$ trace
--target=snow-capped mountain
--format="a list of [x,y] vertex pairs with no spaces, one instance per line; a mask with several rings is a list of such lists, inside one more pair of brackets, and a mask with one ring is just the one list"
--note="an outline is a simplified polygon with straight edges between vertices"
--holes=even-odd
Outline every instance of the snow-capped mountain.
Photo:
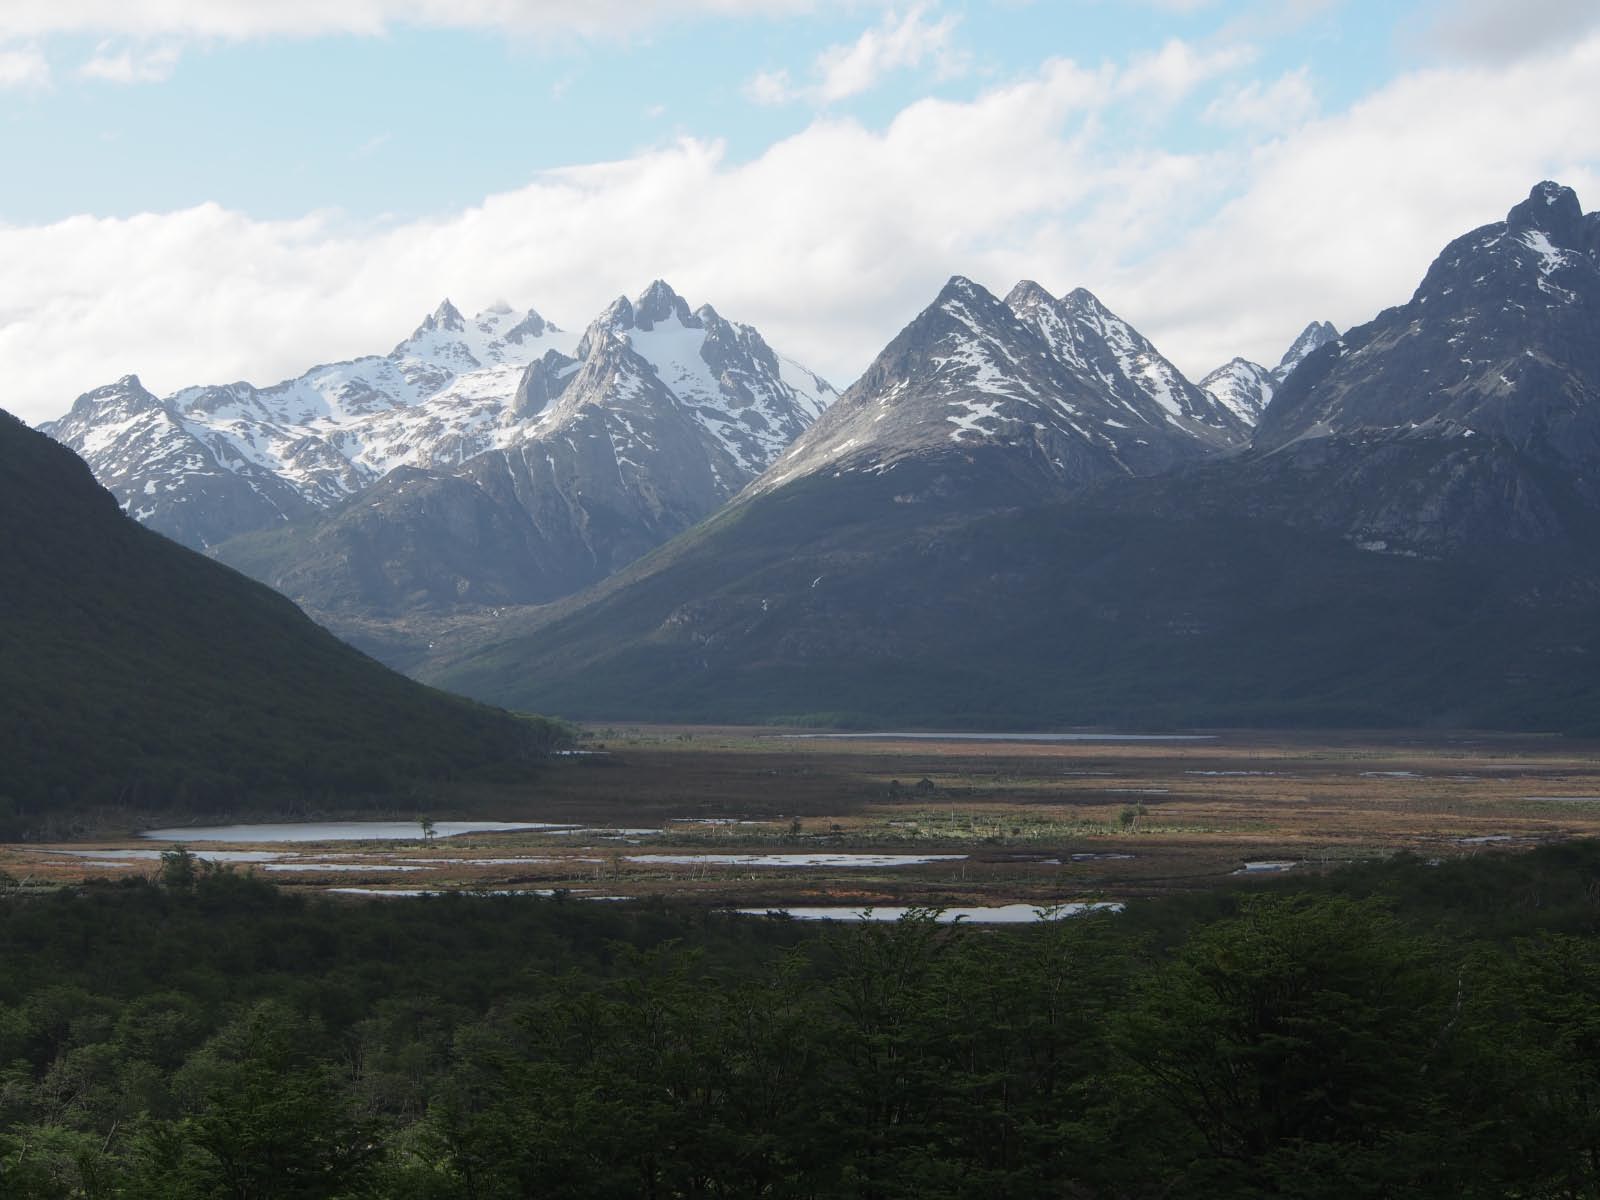
[[[675,399],[684,412],[706,429],[733,461],[737,472],[749,479],[767,468],[830,404],[835,394],[831,386],[812,372],[775,353],[752,327],[727,322],[708,304],[691,313],[686,302],[661,281],[654,282],[633,304],[620,297],[586,334],[577,358],[605,360],[608,338],[621,358],[622,376],[634,375],[636,390],[644,385],[646,372]],[[561,415],[600,401],[577,379],[569,397],[564,391],[551,413],[551,422],[559,422]]]
[[1080,287],[1055,300],[1038,284],[1024,280],[1007,296],[1007,305],[1039,330],[1059,358],[1097,379],[1114,401],[1140,423],[1168,425],[1187,432],[1204,444],[1221,447],[1238,444],[1247,436],[1246,423],[1186,379],[1153,345],[1128,323],[1109,310],[1090,292]]
[[1219,404],[1252,428],[1257,423],[1279,386],[1310,353],[1338,337],[1337,329],[1330,322],[1312,322],[1302,332],[1282,357],[1278,366],[1272,369],[1250,360],[1236,357],[1204,377],[1198,386]]
[[1152,395],[1148,407],[1049,343],[1038,321],[1018,315],[1047,304],[1031,287],[1012,294],[1015,309],[960,278],[896,338],[868,371],[723,518],[706,522],[560,608],[449,646],[418,668],[425,679],[487,700],[610,719],[786,720],[849,712],[879,727],[970,722],[1013,728],[1130,722],[1169,726],[1271,722],[1600,729],[1600,215],[1583,215],[1571,191],[1546,183],[1502,222],[1460,238],[1442,253],[1412,300],[1312,351],[1283,380],[1249,448],[1216,454]]
[[[158,400],[132,376],[81,397],[66,416],[42,429],[83,455],[99,478],[138,519],[176,539],[201,548],[342,503],[400,466],[436,471],[457,467],[479,454],[513,447],[554,427],[544,404],[564,390],[600,329],[608,329],[631,344],[636,361],[728,451],[723,487],[730,493],[760,471],[831,400],[832,388],[807,370],[776,355],[753,329],[724,321],[708,306],[694,315],[665,285],[657,283],[640,298],[638,319],[625,299],[612,307],[582,340],[545,321],[538,313],[497,306],[468,320],[447,300],[388,354],[315,367],[298,378],[262,389],[246,383],[184,389]],[[595,398],[582,388],[572,407]]]
[[1058,299],[1030,280],[1018,284],[1004,302],[967,278],[952,278],[934,302],[891,342],[857,383],[750,489],[756,495],[817,472],[888,472],[912,457],[966,456],[981,448],[1018,450],[1045,487],[1071,487],[1106,475],[1151,473],[1211,450],[1244,443],[1249,432],[1244,422],[1187,381],[1151,344],[1082,289]]
[[184,543],[203,548],[241,532],[268,526],[340,502],[399,465],[431,465],[438,457],[457,461],[486,442],[528,364],[551,347],[571,347],[575,339],[533,313],[496,308],[467,321],[447,300],[389,354],[315,367],[299,377],[264,389],[246,383],[186,388],[159,400],[131,376],[80,397],[66,416],[40,428],[79,453],[134,517]]
[[329,618],[392,616],[422,608],[543,602],[564,595],[613,571],[713,512],[758,474],[827,407],[834,393],[824,380],[773,351],[753,328],[728,322],[708,305],[695,310],[659,280],[633,301],[621,297],[590,325],[569,353],[551,346],[521,371],[513,389],[485,387],[469,411],[449,421],[463,403],[462,376],[450,386],[448,398],[384,412],[357,423],[351,435],[388,447],[398,470],[324,516],[223,545],[216,553]]
[[[296,484],[234,448],[226,438],[210,436],[204,426],[190,423],[171,402],[159,399],[143,387],[137,376],[131,375],[79,397],[66,417],[40,428],[75,451],[88,463],[98,479],[132,515],[178,541],[200,548],[219,536],[310,511],[310,503]],[[314,440],[303,448],[307,457],[324,448]],[[334,470],[347,473],[349,465],[340,459]]]
[[1277,382],[1273,372],[1258,363],[1236,356],[1227,363],[1206,375],[1200,382],[1199,387],[1240,420],[1253,427],[1273,396]]

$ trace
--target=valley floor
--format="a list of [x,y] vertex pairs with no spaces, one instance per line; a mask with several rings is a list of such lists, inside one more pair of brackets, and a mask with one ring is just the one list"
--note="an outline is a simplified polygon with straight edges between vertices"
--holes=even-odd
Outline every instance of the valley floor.
[[[1557,738],[1479,734],[1279,734],[1222,731],[1185,740],[1039,742],[804,736],[776,728],[590,727],[576,752],[558,758],[532,790],[463,796],[428,813],[386,813],[407,823],[387,840],[308,841],[285,845],[245,831],[220,841],[189,839],[188,848],[224,869],[256,872],[281,885],[362,895],[457,889],[564,892],[578,898],[667,898],[707,907],[1032,906],[1156,897],[1409,852],[1426,859],[1448,859],[1600,834],[1600,744]],[[0,846],[0,871],[31,886],[157,873],[170,842],[143,840],[129,832],[92,841]],[[422,817],[438,823],[460,818],[539,823],[557,827],[424,837]]]

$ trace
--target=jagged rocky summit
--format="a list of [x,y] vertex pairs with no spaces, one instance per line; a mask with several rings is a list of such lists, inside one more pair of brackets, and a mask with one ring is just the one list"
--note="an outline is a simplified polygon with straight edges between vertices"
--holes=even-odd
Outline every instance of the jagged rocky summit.
[[757,495],[822,472],[885,474],[911,462],[963,464],[977,455],[1005,454],[1024,491],[1036,497],[1109,475],[1154,473],[1192,456],[1245,443],[1247,424],[1193,385],[1141,335],[1082,288],[1057,299],[1033,281],[1021,281],[1003,301],[969,279],[958,276],[882,352],[855,385],[750,488]]
[[[231,540],[216,548],[217,556],[278,587],[347,633],[348,620],[549,601],[603,577],[712,513],[768,466],[830,404],[834,391],[823,379],[774,351],[754,328],[726,321],[708,304],[695,310],[659,280],[634,300],[619,298],[566,348],[549,344],[518,373],[513,391],[502,384],[480,400],[485,414],[470,451],[403,459],[377,482],[330,511]],[[447,434],[408,410],[403,415],[426,431],[410,436],[413,451],[438,444]]]
[[833,397],[823,380],[772,351],[753,328],[726,322],[708,306],[694,313],[660,281],[633,304],[621,299],[581,339],[545,321],[536,311],[515,312],[502,304],[468,320],[447,300],[390,353],[312,368],[301,377],[262,389],[247,383],[187,388],[158,399],[132,375],[80,397],[66,416],[41,428],[82,455],[101,482],[143,523],[195,548],[213,547],[230,537],[333,509],[400,467],[435,472],[454,470],[478,455],[536,440],[555,425],[548,417],[557,395],[570,395],[567,411],[596,400],[594,370],[572,386],[581,364],[607,356],[605,337],[620,338],[634,353],[613,379],[652,377],[710,436],[724,489],[730,494],[766,465]]
[[205,548],[237,534],[329,507],[358,492],[395,467],[459,461],[492,443],[501,415],[527,365],[551,347],[571,344],[573,339],[531,311],[516,313],[502,306],[468,320],[447,300],[388,354],[315,367],[298,377],[263,389],[246,383],[187,388],[158,399],[132,375],[80,397],[65,416],[40,428],[82,455],[98,478],[140,522],[194,548]]
[[468,320],[447,300],[389,354],[314,368],[299,378],[262,390],[247,384],[189,389],[158,399],[131,376],[86,395],[45,431],[79,452],[130,513],[149,526],[245,569],[326,617],[392,615],[423,608],[544,601],[591,582],[709,514],[758,474],[827,406],[835,393],[823,379],[774,351],[754,328],[726,321],[709,304],[696,310],[659,280],[633,301],[620,297],[580,335],[565,332],[534,313],[498,307]]

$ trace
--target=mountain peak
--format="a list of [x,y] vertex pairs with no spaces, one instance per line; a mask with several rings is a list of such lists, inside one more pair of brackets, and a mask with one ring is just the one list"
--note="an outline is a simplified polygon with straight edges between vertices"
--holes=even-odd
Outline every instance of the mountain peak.
[[601,347],[609,345],[620,339],[625,340],[626,333],[638,327],[635,305],[625,296],[619,295],[603,312],[590,323],[576,347],[575,354],[579,361],[587,360]]
[[1041,305],[1054,304],[1054,299],[1048,291],[1034,280],[1024,279],[1017,283],[1004,299],[1007,306],[1020,313],[1033,309]]
[[464,332],[466,325],[465,318],[447,297],[438,306],[434,311],[424,318],[407,339],[398,345],[393,353],[399,353],[412,344],[432,333]]
[[1574,245],[1580,235],[1583,222],[1583,214],[1580,202],[1574,190],[1553,181],[1546,180],[1535,185],[1526,200],[1511,209],[1506,219],[1508,231],[1515,233],[1530,230],[1537,230],[1553,236],[1560,243]]
[[89,391],[79,396],[72,406],[71,415],[82,416],[109,402],[125,403],[132,401],[140,407],[149,406],[154,407],[159,406],[159,400],[145,388],[136,374],[127,374],[112,383]]
[[1204,377],[1198,384],[1199,388],[1248,426],[1255,426],[1274,393],[1277,381],[1273,373],[1263,365],[1241,357],[1235,357]]
[[[548,322],[535,309],[529,309],[516,324],[506,331],[503,338],[508,342],[519,344],[526,339],[542,337],[546,332],[560,332],[557,328]],[[502,310],[491,307],[487,314],[497,316],[514,316],[516,312],[508,307]]]
[[1305,438],[1347,435],[1430,438],[1472,437],[1506,439],[1531,457],[1582,464],[1575,477],[1585,487],[1600,434],[1593,405],[1579,399],[1600,394],[1600,375],[1593,355],[1575,353],[1575,347],[1590,347],[1600,302],[1600,269],[1589,237],[1594,216],[1584,217],[1573,190],[1545,180],[1501,222],[1478,227],[1450,241],[1434,260],[1410,300],[1341,335],[1338,356],[1323,350],[1304,361],[1284,383],[1256,439],[1257,448],[1273,449]]
[[935,309],[942,309],[953,303],[964,305],[974,301],[983,306],[997,305],[999,301],[983,286],[962,275],[953,275],[941,290],[931,307]]
[[1281,383],[1309,355],[1326,344],[1338,340],[1340,331],[1329,321],[1312,321],[1302,331],[1281,358],[1279,364],[1271,373]]
[[649,331],[658,323],[675,317],[684,327],[697,327],[698,323],[690,311],[686,301],[680,296],[663,280],[655,279],[640,295],[634,305],[636,325],[641,331]]
[[1072,308],[1081,311],[1097,312],[1110,315],[1110,311],[1096,295],[1084,287],[1076,287],[1061,298],[1062,302]]
[[445,298],[435,310],[423,322],[418,330],[446,330],[459,332],[465,328],[465,322],[462,315],[449,299]]

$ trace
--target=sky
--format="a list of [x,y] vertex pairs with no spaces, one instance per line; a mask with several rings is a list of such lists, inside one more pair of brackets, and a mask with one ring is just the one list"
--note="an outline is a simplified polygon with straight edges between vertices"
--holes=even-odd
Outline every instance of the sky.
[[0,24],[0,405],[34,424],[63,414],[78,394],[133,372],[160,395],[194,383],[277,382],[318,363],[389,350],[446,296],[469,313],[503,301],[579,329],[614,298],[666,278],[694,307],[706,301],[843,388],[959,272],[1002,294],[1023,277],[1059,293],[1086,286],[1195,379],[1237,354],[1273,365],[1306,322],[1327,319],[1344,329],[1406,299],[1447,240],[1503,216],[1538,180],[1556,178],[1600,206],[1600,3],[1580,0],[326,0],[3,0]]

